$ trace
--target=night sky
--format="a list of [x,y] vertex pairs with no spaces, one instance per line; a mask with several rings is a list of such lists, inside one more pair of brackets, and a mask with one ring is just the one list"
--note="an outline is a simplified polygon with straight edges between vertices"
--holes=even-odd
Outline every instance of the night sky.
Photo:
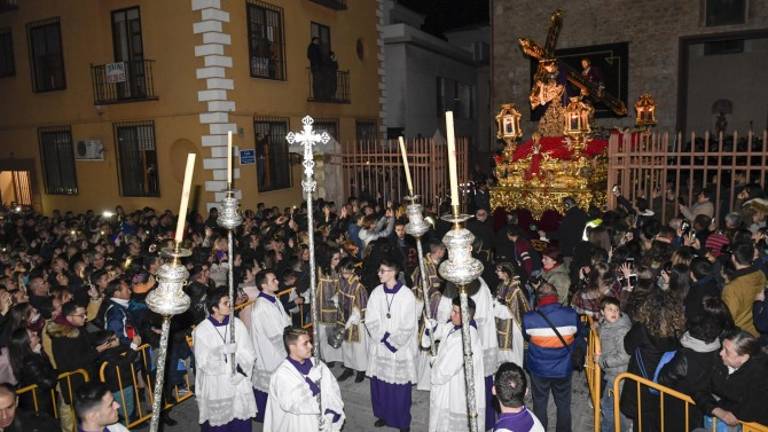
[[473,24],[487,24],[489,15],[489,2],[486,0],[398,0],[399,3],[413,10],[426,15],[425,23],[422,30],[439,36],[447,30],[467,26]]

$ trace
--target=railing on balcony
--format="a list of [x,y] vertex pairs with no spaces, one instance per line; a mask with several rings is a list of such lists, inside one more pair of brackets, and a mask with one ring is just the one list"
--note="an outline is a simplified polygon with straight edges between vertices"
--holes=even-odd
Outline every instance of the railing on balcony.
[[18,8],[18,0],[0,0],[0,12],[2,12],[19,9]]
[[322,69],[314,71],[307,67],[309,82],[309,93],[308,101],[319,102],[342,103],[350,103],[351,96],[350,91],[350,76],[349,71],[327,71]]
[[337,10],[347,10],[347,0],[311,0],[312,2]]
[[154,60],[141,59],[133,61],[121,62],[91,66],[94,97],[94,103],[97,105],[157,99],[154,88],[152,69]]

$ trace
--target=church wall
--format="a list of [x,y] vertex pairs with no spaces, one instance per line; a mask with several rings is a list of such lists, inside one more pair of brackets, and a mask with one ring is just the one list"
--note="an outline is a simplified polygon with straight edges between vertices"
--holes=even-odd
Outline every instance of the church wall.
[[[557,8],[564,8],[564,21],[557,48],[569,48],[629,41],[629,74],[628,105],[632,106],[640,94],[648,90],[656,98],[659,128],[671,130],[676,128],[679,54],[680,38],[684,37],[764,28],[768,27],[768,0],[748,0],[749,12],[747,24],[704,27],[703,0],[629,0],[570,2],[547,0],[491,0],[493,43],[492,62],[494,91],[491,108],[492,114],[503,102],[514,102],[523,107],[529,106],[527,98],[531,87],[529,59],[521,53],[516,40],[520,37],[529,37],[543,46],[546,36],[549,15]],[[632,125],[634,114],[630,107],[630,116],[620,120],[607,120],[608,124]],[[536,128],[529,123],[528,109],[523,109],[523,127],[527,134]]]
[[687,124],[689,129],[701,134],[705,131],[715,132],[716,115],[712,113],[713,103],[720,99],[727,99],[733,102],[733,113],[726,115],[728,123],[726,132],[738,131],[744,133],[749,130],[751,121],[754,132],[768,129],[768,85],[766,81],[768,68],[768,38],[745,41],[744,52],[739,54],[715,55],[704,56],[704,44],[691,45],[689,66],[690,76],[688,87]]

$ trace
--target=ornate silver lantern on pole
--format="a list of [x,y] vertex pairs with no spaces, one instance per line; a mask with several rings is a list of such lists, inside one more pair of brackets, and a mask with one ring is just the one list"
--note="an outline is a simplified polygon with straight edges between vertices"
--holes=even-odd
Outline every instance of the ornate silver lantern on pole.
[[[407,206],[406,212],[409,222],[405,228],[407,233],[416,239],[419,266],[421,278],[421,286],[424,302],[424,308],[425,326],[428,327],[432,317],[429,301],[429,287],[427,277],[421,238],[429,229],[429,224],[424,220],[423,213],[423,207],[417,203],[418,197],[414,192],[410,172],[405,143],[401,135],[399,142],[409,194],[410,195],[404,198],[412,203]],[[430,338],[430,352],[432,356],[437,355],[432,328],[429,332]]]
[[173,316],[182,313],[190,307],[190,298],[184,293],[183,288],[190,274],[181,263],[180,258],[192,255],[189,250],[181,248],[193,173],[196,155],[192,153],[188,154],[179,213],[177,223],[174,248],[162,250],[164,254],[172,259],[161,266],[158,271],[158,287],[151,291],[147,297],[146,302],[150,310],[162,316],[163,320],[158,350],[155,385],[153,394],[152,415],[150,425],[150,432],[157,432],[162,405],[163,388],[171,320]]
[[469,428],[470,432],[478,432],[474,371],[470,335],[468,299],[467,285],[478,278],[483,273],[483,264],[471,256],[474,235],[461,224],[472,217],[460,213],[460,204],[458,190],[458,178],[456,164],[456,154],[453,121],[453,114],[450,110],[446,114],[446,127],[448,150],[449,173],[452,207],[452,214],[443,216],[443,220],[453,223],[453,229],[447,232],[443,239],[448,252],[448,259],[439,266],[439,272],[443,278],[459,287],[461,307],[463,354]]
[[313,327],[313,345],[315,357],[320,358],[319,313],[319,309],[321,300],[317,294],[314,236],[313,205],[313,194],[317,185],[314,179],[314,168],[315,164],[313,150],[314,145],[318,143],[326,144],[331,140],[327,132],[319,134],[314,131],[312,126],[314,122],[313,117],[305,116],[302,120],[303,127],[302,131],[297,133],[291,132],[285,137],[291,146],[295,143],[302,145],[303,153],[304,178],[302,182],[302,188],[306,196],[308,226],[309,258],[310,276],[311,312]]
[[[232,178],[233,165],[232,164],[232,131],[228,131],[228,149],[227,165],[227,189],[226,194],[220,205],[217,223],[220,227],[227,229],[228,239],[228,296],[230,301],[229,328],[229,343],[235,344],[235,311],[234,266],[234,243],[233,239],[234,231],[242,224],[243,220],[239,212],[239,202],[236,196],[237,191],[232,188],[233,183]],[[231,353],[230,358],[231,374],[234,375],[237,367],[235,359],[235,353]]]

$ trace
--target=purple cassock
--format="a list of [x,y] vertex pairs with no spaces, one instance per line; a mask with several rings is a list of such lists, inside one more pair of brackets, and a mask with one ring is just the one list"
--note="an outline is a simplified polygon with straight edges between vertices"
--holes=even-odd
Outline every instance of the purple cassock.
[[412,383],[402,384],[393,384],[382,381],[374,377],[370,377],[371,397],[374,417],[384,420],[387,426],[399,429],[409,428],[411,423]]

